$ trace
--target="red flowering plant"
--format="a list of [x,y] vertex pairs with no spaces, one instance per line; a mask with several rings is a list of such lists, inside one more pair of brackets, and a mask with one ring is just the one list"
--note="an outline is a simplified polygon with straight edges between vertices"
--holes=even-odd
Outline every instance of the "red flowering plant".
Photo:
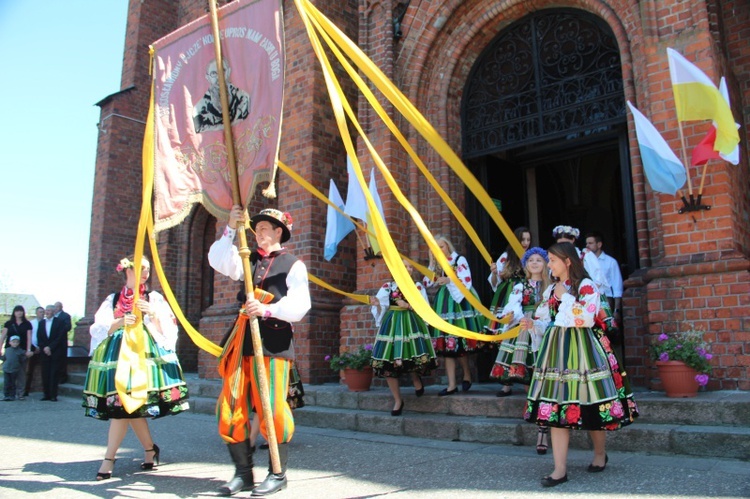
[[656,361],[681,361],[698,372],[695,379],[701,386],[705,386],[708,382],[712,367],[709,362],[712,357],[710,351],[710,344],[703,339],[704,332],[688,325],[686,331],[668,334],[663,333],[653,340],[649,349],[651,360]]
[[338,371],[345,369],[350,369],[361,370],[371,365],[373,344],[366,344],[364,345],[360,345],[355,351],[345,351],[337,355],[332,356],[328,355],[324,359],[330,363],[331,370]]

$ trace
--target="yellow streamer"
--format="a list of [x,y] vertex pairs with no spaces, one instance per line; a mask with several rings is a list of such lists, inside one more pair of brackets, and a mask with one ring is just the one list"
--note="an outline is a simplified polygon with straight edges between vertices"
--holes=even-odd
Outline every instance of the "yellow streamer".
[[370,299],[368,295],[349,293],[336,288],[330,285],[311,274],[308,275],[309,280],[317,285],[334,292],[348,297],[354,300],[366,305],[370,303]]
[[[466,330],[449,323],[440,318],[430,306],[421,299],[421,294],[409,275],[399,257],[400,256],[370,193],[360,167],[355,148],[347,127],[344,108],[342,102],[342,93],[337,86],[333,71],[314,30],[304,7],[310,4],[304,0],[294,0],[297,6],[316,54],[323,68],[323,73],[337,123],[344,145],[352,161],[354,173],[363,191],[370,211],[377,238],[380,242],[384,259],[395,280],[406,299],[425,321],[445,333],[490,342],[517,336],[519,327],[500,335],[485,335]],[[421,221],[421,217],[410,204],[405,207],[410,214],[446,272],[452,273],[447,261],[428,230]],[[378,157],[373,158],[378,161]]]
[[297,4],[299,10],[304,10],[305,14],[313,17],[315,21],[327,33],[355,64],[429,143],[465,184],[489,214],[519,257],[523,255],[524,251],[518,240],[482,186],[435,129],[419,111],[371,60],[342,32],[334,24],[315,8],[309,0],[300,0]]
[[[462,211],[438,182],[387,113],[368,86],[324,31],[320,27],[318,28],[329,47],[370,104],[411,158],[427,180],[458,221],[486,262],[490,265],[494,261],[485,247],[481,239]],[[313,23],[318,26],[314,19]]]
[[[374,233],[356,219],[352,218],[337,206],[326,196],[311,184],[289,167],[281,161],[277,161],[279,168],[292,178],[296,182],[312,194],[333,208],[352,222],[355,226],[369,235],[375,237]],[[435,272],[404,255],[400,256],[410,262],[414,268],[427,277],[434,280]],[[345,292],[337,290],[328,284],[328,289],[334,290],[340,294],[346,294]]]
[[[141,311],[134,305],[133,310],[137,318],[136,324],[123,328],[121,345],[115,375],[115,387],[125,410],[131,414],[144,405],[147,399],[147,372],[145,358],[145,334]],[[151,207],[151,199],[150,195],[153,185],[153,175],[148,176],[144,174],[141,210],[136,236],[134,261],[135,285],[134,304],[140,298],[139,289],[144,240],[148,218]],[[143,147],[143,157],[144,173],[149,163],[153,164],[153,100],[149,107]]]
[[[457,287],[467,301],[489,321],[496,320],[496,316],[482,304],[480,300],[466,288],[462,282],[458,279],[448,261],[418,212],[403,193],[380,156],[361,127],[353,110],[346,99],[336,79],[332,79],[332,85],[344,110],[362,138],[377,166],[383,175],[386,182],[398,201],[406,210],[410,214],[418,229],[444,270],[446,274]],[[330,62],[326,59],[325,63],[331,72]],[[332,50],[336,49],[329,43]],[[326,39],[326,34],[322,33]]]

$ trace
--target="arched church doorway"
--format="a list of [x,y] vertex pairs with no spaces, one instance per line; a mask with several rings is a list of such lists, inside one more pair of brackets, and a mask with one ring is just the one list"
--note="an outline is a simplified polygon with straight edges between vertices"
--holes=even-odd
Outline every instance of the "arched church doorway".
[[[611,29],[599,18],[588,12],[572,9],[547,9],[525,17],[507,27],[484,50],[473,67],[465,88],[462,105],[462,136],[464,160],[497,203],[511,227],[523,225],[531,228],[535,244],[548,247],[552,242],[551,229],[558,224],[574,225],[584,232],[597,230],[603,233],[607,251],[620,262],[624,276],[635,270],[637,263],[635,225],[623,86],[619,50]],[[470,194],[467,198],[467,210],[491,253],[496,257],[506,248],[506,240]],[[486,267],[469,248],[477,269]]]
[[[462,149],[465,162],[501,208],[501,212],[511,227],[526,226],[531,229],[534,244],[547,248],[553,241],[550,233],[555,225],[564,224],[578,227],[582,233],[578,246],[583,248],[585,232],[598,231],[604,235],[606,252],[618,260],[625,278],[638,265],[632,188],[620,54],[616,39],[609,26],[595,15],[578,9],[544,9],[516,21],[500,32],[478,57],[465,86],[462,104]],[[467,194],[467,214],[495,259],[506,249],[507,241],[472,195]],[[485,303],[489,302],[491,291],[485,279],[490,270],[472,246],[466,251],[479,292]]]

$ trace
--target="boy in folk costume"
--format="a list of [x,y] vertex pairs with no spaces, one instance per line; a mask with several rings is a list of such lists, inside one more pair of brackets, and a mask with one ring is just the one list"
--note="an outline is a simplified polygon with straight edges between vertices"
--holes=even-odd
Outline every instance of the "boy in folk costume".
[[[217,406],[220,436],[226,441],[236,469],[234,477],[219,489],[219,494],[227,496],[253,487],[252,466],[254,449],[249,440],[251,404],[261,421],[261,434],[267,439],[267,426],[260,404],[259,385],[256,377],[255,360],[248,322],[251,316],[257,316],[263,345],[264,360],[269,379],[269,388],[273,402],[272,417],[277,436],[281,473],[274,474],[269,460],[269,472],[265,480],[253,490],[252,496],[264,496],[283,489],[287,486],[286,471],[288,456],[288,444],[294,433],[294,419],[286,399],[289,385],[289,372],[294,356],[292,323],[300,321],[311,307],[306,265],[280,246],[291,237],[292,219],[290,215],[274,209],[266,209],[251,218],[250,227],[254,230],[258,249],[250,255],[255,295],[248,297],[233,334],[229,336],[220,359],[219,370],[224,382]],[[210,265],[219,272],[235,280],[244,279],[241,256],[233,242],[238,223],[244,223],[244,212],[240,206],[234,206],[230,214],[229,223],[222,236],[210,248],[208,256]],[[247,329],[242,340],[237,332],[246,325]],[[232,387],[239,387],[239,394],[232,394]],[[231,369],[239,365],[242,369]]]

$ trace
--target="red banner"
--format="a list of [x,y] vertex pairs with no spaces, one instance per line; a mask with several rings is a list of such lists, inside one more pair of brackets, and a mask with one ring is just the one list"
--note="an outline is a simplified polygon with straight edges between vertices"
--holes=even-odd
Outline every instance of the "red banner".
[[[189,212],[193,202],[200,202],[215,216],[225,218],[233,203],[218,82],[214,43],[209,16],[205,16],[153,43],[154,152],[155,230],[161,230],[179,224]],[[259,182],[267,181],[277,158],[281,121],[284,79],[284,44],[281,0],[241,0],[229,4],[218,10],[224,71],[228,87],[229,107],[242,200],[247,203]]]

